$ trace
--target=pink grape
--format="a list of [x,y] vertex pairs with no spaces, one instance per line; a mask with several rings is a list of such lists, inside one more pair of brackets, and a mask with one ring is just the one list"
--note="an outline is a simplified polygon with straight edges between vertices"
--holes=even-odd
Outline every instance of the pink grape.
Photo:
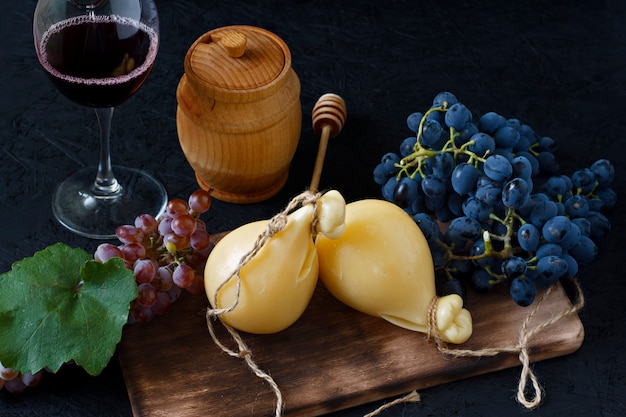
[[170,301],[171,305],[172,304],[177,301],[182,293],[182,289],[176,285],[174,285],[167,291]]
[[174,284],[172,276],[172,272],[166,267],[159,267],[156,272],[155,276],[151,283],[158,291],[168,291]]
[[198,294],[204,292],[204,280],[203,275],[199,274],[195,274],[194,280],[192,284],[188,287],[186,289],[189,293],[194,294]]
[[164,236],[163,243],[167,250],[172,253],[187,248],[189,245],[189,237],[185,236],[180,236],[173,232],[171,232]]
[[196,229],[196,219],[192,216],[188,214],[182,214],[174,217],[171,223],[171,228],[173,232],[180,236],[190,236]]
[[157,295],[157,299],[151,307],[152,311],[156,314],[163,314],[167,312],[171,304],[170,299],[168,292],[164,291],[158,291]]
[[135,275],[135,278],[138,283],[148,283],[152,282],[156,275],[158,266],[156,262],[150,259],[137,259],[134,264],[133,271]]
[[141,214],[137,216],[134,223],[136,228],[142,231],[146,235],[152,234],[158,232],[158,221],[152,215],[148,214]]
[[198,213],[204,213],[208,211],[211,205],[211,197],[209,192],[202,189],[200,189],[193,192],[190,196],[188,202],[189,207],[193,212]]
[[147,322],[153,319],[154,315],[153,310],[149,307],[144,307],[137,303],[136,302],[130,310],[129,315],[129,323],[142,323]]
[[103,243],[98,246],[94,254],[94,259],[98,261],[103,263],[110,259],[114,257],[123,258],[123,254],[120,248],[110,243]]
[[182,264],[177,266],[173,273],[173,278],[174,282],[178,287],[182,288],[186,288],[192,285],[194,281],[195,277],[195,273],[193,269],[188,265]]
[[34,387],[38,385],[42,379],[44,374],[44,370],[41,370],[37,372],[33,374],[34,373],[28,372],[27,374],[23,374],[21,377],[22,380],[25,385],[30,387]]
[[135,242],[132,242],[125,244],[120,248],[123,254],[123,258],[132,264],[138,259],[142,259],[146,257],[146,248],[142,244]]
[[201,251],[208,247],[210,243],[210,237],[209,233],[205,230],[201,229],[196,229],[190,237],[190,244],[193,249],[197,251]]
[[158,226],[158,233],[162,236],[164,236],[172,232],[171,224],[174,218],[168,215],[161,218],[159,223]]
[[5,381],[9,381],[14,379],[19,376],[19,372],[14,370],[14,369],[8,367],[4,367],[1,362],[0,365],[0,379],[1,379]]
[[115,233],[118,239],[123,243],[142,242],[144,237],[144,233],[136,227],[131,225],[124,225],[117,227]]
[[188,203],[181,199],[171,199],[167,204],[166,209],[166,213],[173,217],[174,216],[184,214],[188,214],[189,208]]
[[136,303],[144,307],[150,307],[156,302],[157,298],[157,292],[155,288],[151,284],[147,283],[143,283],[138,285]]
[[9,392],[13,394],[19,394],[23,393],[26,389],[27,387],[25,383],[23,382],[21,378],[12,378],[14,379],[4,381],[4,388]]

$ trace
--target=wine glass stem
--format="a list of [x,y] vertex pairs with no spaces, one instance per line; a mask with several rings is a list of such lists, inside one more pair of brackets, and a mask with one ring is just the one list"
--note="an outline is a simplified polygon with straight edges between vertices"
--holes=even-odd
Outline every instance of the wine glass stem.
[[111,165],[110,148],[110,132],[111,124],[114,108],[110,107],[107,108],[96,108],[95,110],[99,125],[100,131],[100,159],[96,179],[94,183],[96,195],[112,197],[121,194],[122,188],[116,179]]

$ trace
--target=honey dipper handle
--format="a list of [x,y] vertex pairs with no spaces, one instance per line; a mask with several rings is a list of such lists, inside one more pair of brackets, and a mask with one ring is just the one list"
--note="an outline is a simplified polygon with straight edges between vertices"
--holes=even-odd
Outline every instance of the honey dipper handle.
[[338,95],[332,93],[328,93],[321,96],[316,103],[313,109],[312,116],[312,125],[314,132],[321,135],[317,156],[309,189],[312,191],[317,191],[323,166],[329,138],[337,136],[342,129],[347,116],[347,112],[344,100]]

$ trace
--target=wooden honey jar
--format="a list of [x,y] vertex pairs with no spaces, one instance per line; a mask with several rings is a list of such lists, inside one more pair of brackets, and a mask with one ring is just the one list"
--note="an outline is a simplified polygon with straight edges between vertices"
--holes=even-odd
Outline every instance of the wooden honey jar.
[[253,203],[267,199],[276,194],[284,185],[288,176],[289,166],[298,144],[301,132],[302,114],[300,99],[300,81],[291,66],[291,54],[285,42],[273,33],[258,27],[238,25],[218,28],[205,33],[191,45],[184,59],[184,72],[177,89],[178,108],[176,116],[178,137],[184,154],[194,171],[199,185],[206,190],[212,189],[212,195],[219,200],[235,203]]

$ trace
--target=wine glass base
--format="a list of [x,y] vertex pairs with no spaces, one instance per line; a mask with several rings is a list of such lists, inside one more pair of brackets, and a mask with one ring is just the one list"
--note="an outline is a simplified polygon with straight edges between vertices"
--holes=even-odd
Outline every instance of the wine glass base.
[[128,224],[133,225],[137,215],[146,213],[156,216],[164,210],[168,200],[167,193],[163,185],[147,172],[132,168],[118,166],[114,166],[113,170],[121,186],[120,192],[112,195],[100,195],[95,192],[94,181],[96,177],[96,169],[92,167],[83,168],[70,175],[60,183],[54,193],[52,202],[54,216],[64,227],[79,235],[94,239],[110,239],[115,238],[115,231],[118,226]]

